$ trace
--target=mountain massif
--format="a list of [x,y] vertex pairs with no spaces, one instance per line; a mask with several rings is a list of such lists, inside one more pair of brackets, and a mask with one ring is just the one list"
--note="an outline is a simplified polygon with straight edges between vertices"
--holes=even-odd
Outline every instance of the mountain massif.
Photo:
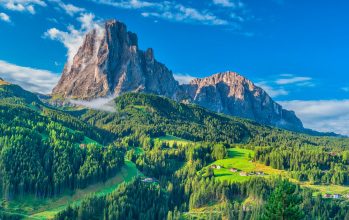
[[304,130],[302,123],[292,111],[285,110],[278,104],[262,89],[255,85],[249,80],[234,72],[225,72],[201,79],[194,79],[188,84],[180,85],[175,79],[172,73],[165,65],[158,62],[154,57],[153,49],[139,50],[137,35],[128,31],[126,25],[116,20],[110,20],[105,23],[104,27],[95,29],[88,33],[73,60],[66,64],[61,78],[58,84],[53,90],[53,95],[68,98],[90,100],[98,97],[115,96],[130,92],[138,92],[149,93],[168,97],[180,102],[197,104],[215,112],[246,118],[265,124],[296,131]]

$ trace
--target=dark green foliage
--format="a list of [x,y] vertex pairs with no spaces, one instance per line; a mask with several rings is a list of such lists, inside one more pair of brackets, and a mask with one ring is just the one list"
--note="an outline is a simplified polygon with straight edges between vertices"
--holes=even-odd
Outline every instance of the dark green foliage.
[[0,99],[2,103],[6,102],[16,104],[14,103],[21,104],[29,104],[33,103],[42,104],[42,103],[35,94],[29,92],[16,85],[7,85],[5,86],[0,86]]
[[[278,169],[289,170],[294,177],[300,180],[309,180],[315,183],[325,183],[348,184],[349,148],[349,140],[345,138],[315,137],[259,125],[251,121],[217,114],[196,106],[177,103],[167,98],[136,93],[128,94],[118,97],[115,101],[117,111],[113,113],[90,110],[64,111],[47,106],[37,99],[35,95],[13,86],[0,86],[0,186],[7,197],[31,193],[41,197],[56,195],[67,189],[83,188],[94,182],[106,180],[117,172],[123,164],[125,151],[128,150],[126,157],[135,163],[140,171],[147,177],[155,178],[155,182],[147,183],[137,179],[128,184],[123,184],[115,191],[107,196],[99,197],[92,195],[83,200],[79,206],[69,207],[57,215],[57,219],[179,219],[191,209],[217,205],[217,212],[206,215],[205,219],[259,219],[263,212],[266,219],[348,219],[348,204],[339,200],[325,200],[320,197],[313,198],[312,191],[301,189],[292,183],[268,178],[252,178],[244,183],[220,182],[215,180],[212,169],[200,170],[212,162],[226,157],[228,148],[238,145],[254,150],[256,154],[254,159]],[[185,144],[168,144],[151,138],[165,135],[171,135],[198,142]],[[87,137],[99,142],[94,144],[87,144]],[[247,199],[256,202],[252,204],[244,204]],[[141,154],[137,151],[135,147],[142,148]],[[111,144],[107,147],[101,146]]]
[[279,180],[275,188],[271,194],[265,207],[265,211],[263,215],[262,219],[271,220],[285,220],[287,219],[292,220],[303,219],[304,215],[300,207],[302,200],[299,189],[293,184],[286,180]]
[[168,134],[195,141],[203,141],[218,142],[223,141],[229,143],[241,142],[249,136],[248,131],[243,123],[238,120],[233,120],[227,117],[218,115],[216,113],[210,112],[200,107],[187,105],[175,102],[169,99],[153,95],[148,95],[137,93],[130,93],[118,97],[115,101],[117,108],[117,113],[110,113],[91,110],[81,115],[82,119],[92,124],[117,134],[122,137],[127,136],[134,136],[136,141],[145,136],[157,137]]
[[103,219],[110,220],[114,219],[137,220],[148,220],[165,219],[168,211],[167,203],[167,194],[157,185],[148,183],[144,183],[138,178],[128,184],[123,184],[114,192],[106,197],[90,197],[84,200],[80,206],[76,208],[67,207],[67,209],[56,216],[55,220],[76,219]]
[[349,177],[348,173],[349,169],[349,164],[346,158],[346,151],[342,152],[336,148],[320,147],[315,148],[310,146],[294,147],[290,146],[260,148],[256,148],[255,159],[274,168],[279,169],[289,170],[294,178],[303,181],[309,181],[316,184],[320,183],[329,184],[339,184],[337,185],[349,184]]
[[[90,134],[95,134],[95,137],[102,136],[89,125],[76,119],[71,119],[70,115],[63,115],[60,119],[63,123],[57,122],[57,117],[52,118],[37,111],[22,105],[4,104],[0,103],[0,180],[2,183],[2,191],[8,199],[19,194],[32,193],[38,196],[49,196],[61,193],[65,189],[74,189],[78,187],[84,187],[97,181],[104,180],[117,172],[123,163],[123,154],[115,149],[107,148],[95,145],[87,145],[83,144],[85,135]],[[79,126],[79,131],[72,130]],[[75,123],[77,126],[67,126]]]

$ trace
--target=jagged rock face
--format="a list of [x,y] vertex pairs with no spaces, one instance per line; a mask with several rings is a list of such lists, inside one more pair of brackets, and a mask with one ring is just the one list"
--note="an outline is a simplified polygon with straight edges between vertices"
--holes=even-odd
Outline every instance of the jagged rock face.
[[285,110],[271,99],[266,92],[245,78],[233,72],[220,73],[203,79],[196,79],[187,85],[180,85],[174,78],[172,72],[163,65],[155,60],[153,50],[149,49],[144,52],[138,49],[138,40],[136,34],[129,32],[124,24],[117,21],[107,21],[104,28],[96,29],[87,34],[83,43],[71,63],[66,63],[61,79],[53,91],[53,95],[57,94],[66,98],[75,98],[88,100],[109,95],[118,95],[127,92],[142,92],[162,95],[183,102],[195,103],[211,110],[235,116],[251,119],[263,124],[271,125],[297,131],[303,130],[302,123],[293,112]]
[[118,95],[127,92],[145,92],[172,97],[178,89],[178,83],[173,77],[172,72],[163,65],[155,60],[153,50],[141,51],[138,47],[138,40],[136,34],[129,32],[124,24],[114,20],[106,22],[104,28],[94,30],[87,34],[83,43],[71,64],[66,64],[61,78],[58,84],[53,90],[53,95],[57,94],[67,98],[92,99],[98,97],[110,95]]
[[184,101],[197,104],[214,111],[227,114],[254,120],[260,123],[298,131],[302,130],[303,128],[302,122],[297,118],[294,112],[284,110],[280,105],[273,101],[271,97],[262,89],[256,86],[250,81],[238,74],[233,72],[225,72],[201,79],[194,79],[187,85],[182,85],[177,98]]

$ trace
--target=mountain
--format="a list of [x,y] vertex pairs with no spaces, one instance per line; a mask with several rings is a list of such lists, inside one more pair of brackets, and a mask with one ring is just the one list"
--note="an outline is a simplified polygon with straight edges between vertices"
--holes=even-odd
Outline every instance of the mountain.
[[181,95],[179,95],[179,99],[194,103],[216,112],[237,116],[254,120],[260,123],[274,126],[291,130],[299,131],[303,130],[302,122],[297,117],[294,112],[283,109],[282,106],[273,101],[271,97],[262,89],[253,84],[251,81],[236,73],[232,72],[224,72],[201,79],[194,79],[189,84],[181,86]]
[[152,48],[145,51],[139,50],[137,34],[127,31],[126,25],[116,20],[110,20],[105,23],[104,27],[97,28],[88,33],[73,60],[66,64],[61,78],[58,84],[53,90],[53,95],[60,97],[90,100],[98,97],[115,96],[129,92],[141,92],[165,96],[181,102],[194,103],[220,113],[251,119],[260,123],[296,131],[304,130],[302,123],[297,117],[294,112],[285,110],[278,104],[263,90],[239,74],[232,72],[221,73],[202,79],[196,79],[185,85],[180,85],[174,78],[172,73],[167,67],[156,60]]
[[104,28],[97,28],[87,34],[81,47],[80,47],[71,64],[68,62],[65,66],[62,76],[58,84],[53,90],[53,94],[60,95],[64,97],[87,99],[111,95],[118,95],[127,92],[134,91],[150,93],[171,97],[175,94],[178,84],[173,77],[172,72],[164,65],[155,60],[153,50],[149,49],[145,51],[139,50],[138,45],[138,39],[136,34],[127,31],[127,27],[122,23],[115,20],[106,21]]

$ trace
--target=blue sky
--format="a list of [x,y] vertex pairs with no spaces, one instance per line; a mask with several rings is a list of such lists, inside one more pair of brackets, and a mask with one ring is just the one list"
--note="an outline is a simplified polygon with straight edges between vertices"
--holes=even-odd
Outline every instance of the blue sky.
[[349,121],[349,81],[346,77],[349,73],[349,28],[347,28],[349,19],[349,3],[344,0],[331,1],[327,0],[197,0],[188,1],[104,0],[65,1],[61,0],[0,0],[0,77],[7,78],[31,90],[47,92],[57,81],[67,59],[77,48],[83,37],[84,33],[103,20],[115,18],[126,23],[129,29],[138,34],[140,47],[144,49],[152,47],[158,60],[166,65],[184,81],[194,77],[203,77],[227,70],[235,71],[247,77],[269,92],[272,97],[288,108],[296,111],[307,127],[325,131],[335,131],[340,133],[349,134],[349,129],[346,125]]

